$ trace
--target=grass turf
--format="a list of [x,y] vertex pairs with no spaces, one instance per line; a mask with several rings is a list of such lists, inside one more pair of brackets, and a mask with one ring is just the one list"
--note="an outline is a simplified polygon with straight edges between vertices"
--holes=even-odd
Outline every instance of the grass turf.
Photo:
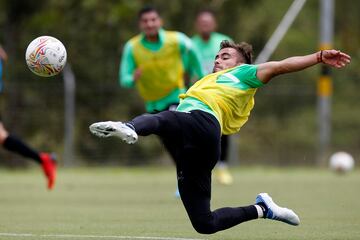
[[[237,168],[231,169],[236,182],[230,186],[222,186],[214,181],[212,207],[251,205],[259,192],[269,192],[278,204],[294,209],[300,217],[301,225],[296,227],[273,221],[261,219],[241,224],[233,228],[211,235],[202,235],[195,232],[190,223],[180,200],[174,197],[176,183],[174,168],[85,168],[83,169],[60,169],[57,184],[52,192],[46,191],[44,180],[39,169],[27,171],[12,171],[0,170],[0,239],[91,239],[83,235],[110,236],[127,236],[211,239],[262,239],[266,240],[277,239],[315,239],[319,240],[340,239],[359,239],[360,233],[360,189],[360,174],[358,170],[343,176],[337,175],[327,170],[288,168],[277,169],[253,168]],[[34,235],[24,236],[10,236],[3,233],[29,233]],[[50,234],[67,234],[71,236],[43,237]],[[108,239],[118,239],[113,237]]]

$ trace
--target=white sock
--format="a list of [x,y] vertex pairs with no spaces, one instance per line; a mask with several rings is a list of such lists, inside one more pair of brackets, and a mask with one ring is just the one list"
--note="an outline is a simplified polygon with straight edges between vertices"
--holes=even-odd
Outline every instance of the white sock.
[[258,205],[254,205],[256,208],[258,214],[258,218],[263,218],[264,217],[264,213],[262,207]]

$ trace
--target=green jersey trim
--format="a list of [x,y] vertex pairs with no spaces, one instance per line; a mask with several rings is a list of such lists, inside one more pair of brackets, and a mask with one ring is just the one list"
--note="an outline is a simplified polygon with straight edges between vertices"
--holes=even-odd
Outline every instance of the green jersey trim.
[[210,107],[201,101],[193,97],[187,97],[186,99],[182,100],[176,110],[176,111],[183,112],[189,112],[193,110],[200,110],[208,113],[211,114],[217,119],[217,118],[216,114],[212,111]]
[[234,68],[234,69],[219,76],[216,82],[220,84],[224,84],[231,87],[237,88],[243,90],[247,90],[253,88],[257,88],[261,87],[265,84],[259,80],[256,75],[258,66],[256,65],[242,64],[241,66]]

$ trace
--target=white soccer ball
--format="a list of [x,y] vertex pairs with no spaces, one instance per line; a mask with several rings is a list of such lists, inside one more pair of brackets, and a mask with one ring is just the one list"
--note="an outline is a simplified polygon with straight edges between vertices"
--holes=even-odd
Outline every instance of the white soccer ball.
[[65,48],[63,44],[57,39],[53,37],[49,36],[40,36],[32,41],[28,46],[26,52],[25,56],[26,62],[30,70],[34,73],[39,76],[46,77],[54,76],[61,72],[64,67],[66,63],[67,57],[67,53]]
[[353,169],[354,165],[354,160],[352,156],[348,153],[346,152],[336,152],[330,157],[329,164],[330,168],[334,171],[340,173],[345,173]]

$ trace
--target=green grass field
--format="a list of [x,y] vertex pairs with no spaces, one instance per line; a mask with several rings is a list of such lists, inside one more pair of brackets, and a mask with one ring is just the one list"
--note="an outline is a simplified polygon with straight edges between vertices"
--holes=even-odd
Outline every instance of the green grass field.
[[213,208],[225,206],[236,206],[252,204],[258,192],[268,191],[278,203],[294,209],[299,215],[302,221],[300,226],[294,227],[278,222],[263,219],[245,223],[228,230],[211,235],[202,235],[195,232],[191,226],[180,200],[174,197],[175,185],[175,170],[171,168],[106,168],[60,169],[56,189],[50,193],[45,188],[45,183],[40,170],[35,168],[28,171],[10,171],[0,170],[0,239],[28,239],[150,239],[159,240],[192,239],[267,239],[307,239],[327,240],[332,239],[360,239],[360,174],[358,170],[344,176],[338,176],[327,170],[303,169],[294,168],[286,169],[242,168],[232,169],[236,183],[231,186],[224,186],[214,183],[212,204]]

